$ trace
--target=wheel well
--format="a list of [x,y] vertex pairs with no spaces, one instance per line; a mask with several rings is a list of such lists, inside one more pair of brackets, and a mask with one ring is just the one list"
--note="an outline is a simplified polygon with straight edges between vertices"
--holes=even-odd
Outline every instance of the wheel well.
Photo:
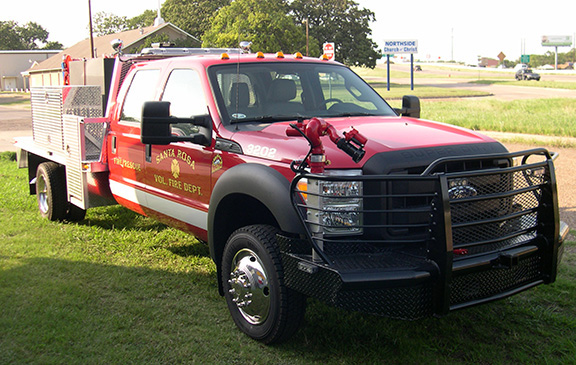
[[[231,194],[220,202],[214,219],[214,237],[211,243],[211,255],[217,266],[218,272],[220,272],[220,263],[222,258],[224,247],[231,234],[236,230],[242,227],[255,224],[264,224],[279,228],[279,225],[272,213],[262,202],[250,196],[242,194]],[[220,291],[222,295],[222,287],[219,273],[218,278]]]
[[52,161],[37,155],[31,153],[27,153],[28,177],[29,187],[29,191],[30,195],[36,195],[36,188],[35,184],[29,183],[35,179],[36,177],[38,167],[41,163],[48,162],[54,162]]

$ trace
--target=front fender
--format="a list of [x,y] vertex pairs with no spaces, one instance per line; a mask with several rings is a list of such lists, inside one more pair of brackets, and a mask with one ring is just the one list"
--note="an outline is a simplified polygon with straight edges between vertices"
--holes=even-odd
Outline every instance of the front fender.
[[[228,197],[235,195],[247,196],[262,204],[272,215],[281,231],[294,234],[305,234],[304,228],[292,206],[290,198],[290,181],[279,172],[265,165],[247,163],[235,166],[224,173],[218,180],[214,187],[210,201],[210,208],[208,214],[208,237],[211,255],[214,262],[218,265],[223,247],[231,232],[229,227],[219,227],[216,225],[223,222],[218,222],[219,211],[221,203]],[[235,226],[235,222],[227,222],[226,226]],[[254,224],[263,222],[252,222]]]

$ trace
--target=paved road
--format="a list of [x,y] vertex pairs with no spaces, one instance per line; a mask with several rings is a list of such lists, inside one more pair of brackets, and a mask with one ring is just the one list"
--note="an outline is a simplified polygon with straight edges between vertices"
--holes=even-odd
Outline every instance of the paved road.
[[31,112],[29,107],[4,106],[0,105],[0,151],[15,151],[16,149],[13,144],[14,137],[27,136],[31,136],[32,134]]

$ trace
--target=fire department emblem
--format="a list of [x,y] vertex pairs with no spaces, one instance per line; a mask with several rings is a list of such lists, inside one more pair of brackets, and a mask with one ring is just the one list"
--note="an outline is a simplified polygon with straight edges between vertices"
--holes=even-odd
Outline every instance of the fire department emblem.
[[171,164],[171,171],[174,178],[176,179],[179,177],[180,173],[180,168],[178,160],[174,159]]
[[220,155],[216,155],[213,159],[212,166],[212,173],[213,173],[221,169],[223,165],[222,157]]

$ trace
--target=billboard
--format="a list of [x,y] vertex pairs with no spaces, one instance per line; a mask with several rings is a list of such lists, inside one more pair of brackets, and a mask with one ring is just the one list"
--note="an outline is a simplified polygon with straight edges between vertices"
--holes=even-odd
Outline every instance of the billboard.
[[542,46],[571,46],[572,44],[572,36],[542,36]]

